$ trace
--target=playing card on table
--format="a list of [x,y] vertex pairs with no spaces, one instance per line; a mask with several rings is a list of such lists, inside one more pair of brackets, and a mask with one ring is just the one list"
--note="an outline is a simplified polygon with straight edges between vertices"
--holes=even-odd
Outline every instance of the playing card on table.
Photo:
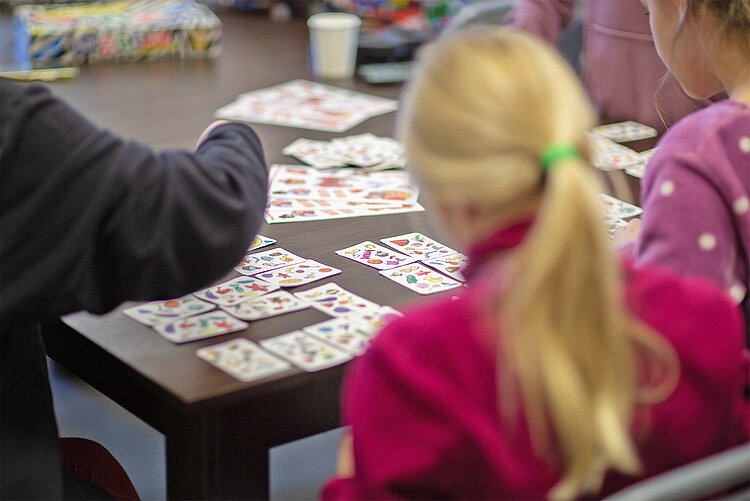
[[621,169],[640,163],[642,160],[639,153],[602,136],[596,133],[592,133],[589,135],[591,150],[591,158],[593,165],[599,169],[604,171]]
[[396,214],[411,212],[419,212],[425,210],[420,204],[402,204],[398,205],[362,202],[345,202],[340,204],[332,203],[330,207],[289,209],[274,207],[266,209],[264,216],[266,221],[270,224],[293,222],[324,220],[381,215]]
[[365,313],[371,311],[378,310],[380,305],[360,297],[344,289],[335,283],[330,282],[320,286],[300,292],[296,292],[295,296],[310,303],[312,307],[332,316],[345,316],[354,313]]
[[336,254],[341,256],[375,268],[380,270],[392,268],[415,261],[415,258],[394,251],[369,241],[365,241],[361,243],[347,248],[335,251]]
[[234,318],[223,311],[215,311],[195,316],[157,323],[153,327],[160,335],[177,344],[243,330],[247,328],[248,324]]
[[306,284],[341,273],[341,270],[321,263],[313,260],[307,260],[290,266],[286,266],[267,271],[262,271],[254,276],[259,278],[282,287],[294,287]]
[[265,270],[269,270],[302,262],[306,259],[280,248],[269,250],[246,255],[238,265],[234,269],[244,275],[253,275]]
[[245,320],[256,320],[271,317],[304,309],[311,307],[306,301],[300,299],[285,291],[278,291],[230,306],[221,306],[225,311],[238,318]]
[[636,206],[610,196],[605,194],[599,194],[600,200],[605,218],[610,219],[633,217],[642,213],[642,209]]
[[452,279],[438,272],[419,263],[413,263],[398,268],[380,271],[380,274],[420,294],[428,294],[440,292],[462,286],[461,282]]
[[306,327],[303,330],[317,338],[321,339],[345,351],[356,355],[364,352],[369,344],[371,336],[371,329],[359,320],[353,317],[338,317]]
[[261,379],[291,369],[291,364],[267,352],[245,338],[238,338],[233,340],[215,345],[198,349],[195,354],[236,379],[247,382]]
[[192,295],[189,295],[179,298],[162,301],[154,301],[125,309],[123,313],[139,322],[151,327],[158,322],[168,320],[190,316],[213,310],[215,307],[212,303],[208,303],[199,299]]
[[353,318],[364,325],[366,328],[365,334],[370,336],[390,322],[395,319],[404,315],[397,310],[389,306],[381,306],[378,310],[352,315],[347,318]]
[[605,220],[606,230],[609,237],[613,238],[616,230],[621,227],[629,225],[624,219],[614,218],[616,219],[609,219]]
[[346,162],[339,159],[332,158],[329,150],[331,144],[327,141],[319,141],[302,138],[299,138],[285,147],[281,152],[285,155],[292,156],[309,165],[318,168],[325,168],[346,165]]
[[448,257],[456,254],[458,252],[417,232],[381,239],[382,242],[402,253],[420,260]]
[[271,238],[260,235],[257,235],[247,250],[248,252],[260,248],[276,243],[276,240]]
[[651,157],[655,152],[657,148],[653,148],[639,153],[641,159],[640,163],[633,165],[625,169],[626,173],[635,177],[640,178],[644,176],[646,168]]
[[454,279],[463,282],[467,281],[463,275],[462,270],[468,262],[468,258],[459,252],[454,255],[442,258],[431,259],[427,259],[420,261],[424,264],[435,269],[448,276]]
[[239,277],[223,283],[192,293],[198,298],[218,304],[222,306],[230,306],[273,291],[279,289],[278,285],[268,283],[253,277]]
[[656,129],[633,121],[626,121],[615,123],[598,126],[593,128],[594,131],[603,136],[614,141],[621,142],[626,142],[649,138],[656,137],[658,133]]
[[283,335],[261,341],[261,345],[266,349],[290,361],[306,371],[315,371],[337,365],[351,359],[351,354],[330,345],[302,331],[294,331]]
[[363,167],[370,167],[388,162],[390,163],[397,162],[402,157],[402,148],[398,142],[390,138],[381,138],[369,133],[341,138],[335,138],[330,143],[329,154],[335,158],[339,158],[348,164]]

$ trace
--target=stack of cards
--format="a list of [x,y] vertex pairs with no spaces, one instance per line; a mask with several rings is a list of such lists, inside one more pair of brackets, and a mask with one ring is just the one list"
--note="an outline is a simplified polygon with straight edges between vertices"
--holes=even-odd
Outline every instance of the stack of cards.
[[606,138],[620,143],[633,141],[655,137],[658,135],[658,131],[651,127],[632,121],[625,121],[623,122],[608,124],[594,127],[592,130],[596,133]]
[[275,223],[329,219],[420,211],[425,210],[417,203],[418,189],[411,184],[406,173],[402,171],[367,172],[357,169],[327,169],[323,170],[305,166],[276,164],[271,167],[269,175],[269,197],[265,217],[268,223]]
[[216,111],[215,116],[219,118],[335,132],[343,132],[371,117],[397,110],[397,101],[364,94],[352,91],[303,80],[294,80],[271,87],[242,94],[233,102]]
[[403,149],[401,145],[393,139],[385,137],[379,137],[369,133],[332,139],[331,141],[318,141],[302,138],[298,139],[283,149],[283,154],[292,156],[313,167],[322,168],[351,165],[369,170],[382,170],[394,168],[402,168],[404,164]]

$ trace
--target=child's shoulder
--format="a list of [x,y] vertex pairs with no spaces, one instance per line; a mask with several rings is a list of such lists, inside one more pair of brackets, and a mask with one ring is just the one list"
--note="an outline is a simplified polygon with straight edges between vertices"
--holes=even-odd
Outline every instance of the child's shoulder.
[[739,141],[748,136],[750,128],[750,106],[741,102],[727,99],[714,103],[707,107],[688,115],[671,127],[660,142],[659,149],[677,148],[681,150],[700,151],[718,142],[724,144],[730,141]]

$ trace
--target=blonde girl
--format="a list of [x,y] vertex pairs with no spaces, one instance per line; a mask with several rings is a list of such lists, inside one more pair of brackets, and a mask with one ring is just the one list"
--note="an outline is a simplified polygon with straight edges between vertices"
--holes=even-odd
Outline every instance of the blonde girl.
[[[460,32],[423,50],[417,75],[406,92],[399,127],[413,175],[454,244],[469,254],[468,288],[455,298],[445,297],[409,309],[404,317],[388,325],[350,370],[343,389],[343,413],[353,435],[343,441],[338,476],[325,486],[323,499],[519,499],[568,499],[611,492],[637,479],[728,447],[745,437],[732,434],[742,416],[735,412],[742,397],[740,320],[730,301],[714,285],[700,280],[682,281],[658,268],[636,269],[613,258],[599,212],[598,185],[587,161],[587,132],[593,124],[593,113],[576,78],[554,50],[532,36],[510,29],[483,29]],[[709,351],[703,348],[719,331],[726,342]],[[699,431],[710,421],[710,433]]]

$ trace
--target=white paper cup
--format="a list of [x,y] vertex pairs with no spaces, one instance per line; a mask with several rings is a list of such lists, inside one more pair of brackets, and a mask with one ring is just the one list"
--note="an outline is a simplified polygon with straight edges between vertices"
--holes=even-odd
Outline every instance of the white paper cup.
[[323,79],[347,79],[353,76],[355,68],[359,29],[361,22],[360,18],[354,14],[326,12],[313,15],[307,20],[310,36],[310,62],[313,75]]

